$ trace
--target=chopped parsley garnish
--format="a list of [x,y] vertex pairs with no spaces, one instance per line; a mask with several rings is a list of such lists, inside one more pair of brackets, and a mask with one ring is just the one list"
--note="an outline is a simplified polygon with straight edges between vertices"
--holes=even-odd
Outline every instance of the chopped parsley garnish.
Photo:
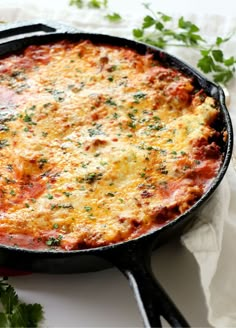
[[47,194],[46,197],[47,198],[50,200],[54,198],[53,195],[49,194]]
[[46,103],[42,106],[45,108],[49,108],[47,107],[51,106],[51,103]]
[[6,166],[9,171],[12,171],[13,169],[13,165],[11,164],[7,164],[7,166]]
[[110,72],[115,72],[113,71],[117,70],[117,65],[114,65],[110,66],[107,70]]
[[133,95],[133,96],[135,100],[139,100],[145,98],[146,96],[146,94],[142,92],[137,92],[137,93]]
[[23,118],[24,122],[32,122],[32,116],[27,114],[27,112]]
[[117,106],[117,104],[111,99],[113,98],[110,98],[106,100],[105,103],[106,104],[112,106]]
[[47,137],[48,133],[49,132],[44,132],[43,130],[42,135],[43,137]]
[[30,115],[26,112],[24,116],[22,116],[24,122],[28,123],[30,125],[37,125],[37,123],[35,122],[33,122],[32,118],[33,114]]
[[119,114],[115,112],[114,114],[113,112],[113,118],[115,119],[119,118]]
[[0,131],[9,131],[9,127],[3,124],[0,124]]
[[115,193],[109,192],[105,194],[107,195],[105,196],[114,197],[115,197]]
[[50,246],[59,246],[63,237],[64,236],[60,235],[57,237],[49,237],[49,238],[46,242],[47,245]]
[[7,139],[4,139],[0,140],[0,149],[2,149],[10,145],[9,144],[9,143]]
[[133,129],[137,128],[136,127],[136,124],[132,121],[128,123],[128,126],[132,128]]
[[87,167],[89,164],[89,162],[82,162],[81,165],[82,168],[87,168]]
[[107,81],[113,82],[114,78],[113,76],[109,76],[107,79],[109,80]]
[[92,209],[92,207],[88,206],[84,206],[85,211],[90,212]]
[[91,184],[98,180],[101,180],[103,174],[101,173],[92,172],[92,173],[87,174],[85,178],[84,177],[85,182],[86,182],[90,184]]
[[88,131],[90,137],[97,136],[95,135],[100,135],[104,134],[102,130],[101,132],[101,129],[102,125],[100,124],[95,124],[94,128],[89,128]]
[[65,98],[65,94],[64,91],[54,90],[51,92],[53,94],[55,101],[59,102],[63,102]]
[[30,110],[35,110],[36,109],[36,105],[32,105],[29,109]]
[[16,115],[14,114],[12,114],[12,110],[10,106],[5,112],[5,110],[1,110],[0,113],[0,123],[3,123],[9,121],[7,122],[11,121],[14,121],[16,119]]
[[185,171],[191,168],[190,167],[189,165],[185,165],[184,164],[183,169]]
[[48,160],[46,158],[42,158],[38,160],[40,170],[41,169],[42,169],[47,162],[48,164]]
[[136,119],[135,118],[135,115],[132,113],[128,113],[128,117],[132,120]]
[[152,124],[148,125],[149,130],[154,130],[158,131],[162,129],[163,127],[163,125],[159,123],[155,123],[157,124]]
[[73,194],[71,192],[63,192],[66,197],[69,197]]
[[157,167],[157,171],[158,171],[163,174],[167,175],[168,174],[168,170],[166,169],[166,165],[165,164],[161,164]]
[[73,205],[69,203],[67,204],[52,204],[51,206],[51,210],[58,209],[62,209],[60,208],[67,209],[74,209]]

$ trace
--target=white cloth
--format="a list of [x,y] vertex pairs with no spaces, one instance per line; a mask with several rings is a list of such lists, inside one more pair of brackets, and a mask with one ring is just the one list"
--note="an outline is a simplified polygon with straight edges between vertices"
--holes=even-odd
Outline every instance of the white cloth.
[[[217,190],[213,198],[211,199],[198,216],[199,217],[194,226],[189,232],[182,237],[182,244],[193,254],[199,266],[202,287],[206,300],[208,311],[208,319],[210,324],[215,327],[236,327],[236,277],[235,270],[236,251],[234,245],[236,238],[236,222],[233,216],[233,210],[236,206],[233,203],[236,198],[236,179],[234,170],[231,166],[226,176]],[[1,4],[0,20],[11,22],[26,20],[38,19],[42,21],[46,19],[60,21],[79,28],[79,30],[84,31],[108,34],[129,38],[132,38],[132,29],[140,25],[143,15],[134,15],[126,14],[121,23],[111,23],[104,19],[104,13],[100,11],[84,9],[80,10],[79,15],[76,8],[68,8],[62,11],[56,5],[53,11],[39,7],[35,4],[24,2],[24,8],[17,7],[14,5],[10,6],[8,2],[5,8]],[[194,14],[187,17],[188,19],[196,23],[208,37],[213,39],[217,35],[224,35],[233,29],[235,19],[209,15],[206,17]],[[175,49],[173,48],[168,51],[191,64],[195,65],[197,53],[191,50]],[[229,87],[229,91],[231,94],[231,102],[230,109],[236,106],[236,97],[233,93],[236,83],[232,82]],[[225,46],[226,53],[232,54],[236,46],[235,38]],[[231,110],[232,119],[235,115],[232,109]],[[209,20],[212,24],[208,24]]]

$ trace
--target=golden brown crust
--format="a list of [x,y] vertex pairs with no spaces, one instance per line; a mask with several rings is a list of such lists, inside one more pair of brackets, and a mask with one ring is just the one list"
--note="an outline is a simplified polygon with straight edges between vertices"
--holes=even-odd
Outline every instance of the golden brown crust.
[[221,152],[216,140],[217,133],[212,126],[218,115],[219,111],[213,99],[206,96],[202,90],[196,90],[190,78],[171,68],[164,67],[153,58],[152,54],[142,55],[131,49],[106,45],[96,45],[87,40],[76,43],[64,41],[51,44],[27,47],[20,55],[12,55],[0,60],[0,103],[0,243],[28,248],[80,249],[105,245],[135,238],[172,220],[183,213],[201,197],[217,173],[221,163]]

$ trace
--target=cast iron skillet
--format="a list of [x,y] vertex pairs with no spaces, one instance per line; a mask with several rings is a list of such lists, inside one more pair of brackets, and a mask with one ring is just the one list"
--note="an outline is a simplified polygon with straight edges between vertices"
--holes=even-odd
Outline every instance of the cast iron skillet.
[[30,22],[4,26],[4,30],[0,30],[0,39],[13,37],[13,40],[0,44],[0,55],[8,54],[22,49],[31,44],[38,44],[65,39],[73,40],[88,39],[94,42],[105,43],[121,46],[128,46],[143,54],[149,51],[155,54],[156,59],[178,69],[193,78],[195,85],[204,89],[207,94],[215,98],[220,105],[221,111],[221,119],[218,127],[219,131],[225,130],[229,134],[226,142],[222,142],[222,152],[224,156],[220,171],[208,190],[197,203],[196,203],[185,213],[159,229],[148,233],[133,240],[123,242],[113,245],[102,247],[72,251],[56,251],[50,250],[46,251],[28,250],[0,245],[0,265],[20,270],[28,270],[34,272],[61,273],[70,273],[100,270],[115,265],[127,277],[135,295],[144,323],[145,327],[161,327],[160,317],[164,317],[172,327],[188,327],[189,325],[182,315],[155,279],[151,270],[150,260],[152,249],[168,241],[172,236],[180,234],[192,224],[201,208],[211,197],[225,175],[231,158],[233,142],[233,134],[231,121],[225,105],[224,93],[221,88],[207,80],[196,71],[183,62],[159,49],[125,39],[98,34],[79,33],[77,29],[53,22]]

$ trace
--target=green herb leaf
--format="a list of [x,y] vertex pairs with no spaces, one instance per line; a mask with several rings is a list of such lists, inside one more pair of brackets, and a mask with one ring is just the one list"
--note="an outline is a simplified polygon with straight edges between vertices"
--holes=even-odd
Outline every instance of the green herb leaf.
[[12,312],[10,323],[11,323],[11,327],[27,327],[28,319],[28,314],[26,306],[26,304],[22,303],[21,304],[17,304],[17,305],[14,309],[13,314]]
[[118,13],[114,12],[113,14],[108,14],[104,17],[106,18],[111,22],[119,22],[123,19],[122,18]]
[[32,327],[38,327],[39,322],[43,319],[43,312],[41,304],[25,304],[20,301],[16,292],[12,286],[8,284],[6,278],[3,278],[0,282],[0,298],[4,312],[0,312],[0,327],[4,328],[23,327],[21,328]]
[[178,25],[180,28],[188,30],[192,32],[198,32],[199,30],[199,28],[194,24],[189,21],[185,21],[185,18],[184,20],[183,16],[179,19],[178,24]]
[[155,26],[157,30],[163,31],[162,30],[164,29],[164,25],[160,22],[156,22]]
[[0,149],[4,148],[5,147],[9,146],[8,140],[7,139],[4,139],[0,140]]
[[168,16],[168,15],[161,13],[163,12],[158,12],[159,15],[161,15],[161,18],[163,22],[168,22],[172,20],[171,16]]
[[103,174],[101,173],[92,172],[92,173],[87,174],[84,180],[86,180],[84,181],[90,184],[94,183],[96,181],[101,180]]
[[70,0],[69,5],[71,6],[75,6],[80,9],[86,7],[98,9],[102,8],[106,8],[108,3],[108,0],[91,0],[87,1],[79,0]]
[[4,309],[6,313],[11,314],[13,310],[13,309],[18,303],[18,297],[13,287],[9,285],[5,290],[5,291],[1,296],[1,301]]
[[83,1],[84,0],[70,0],[69,5],[71,6],[75,6],[79,8],[82,8],[84,4]]
[[6,328],[10,327],[10,325],[7,314],[5,313],[0,313],[0,327],[5,327],[3,328],[7,327]]
[[66,197],[69,197],[73,194],[70,192],[65,191],[67,192],[63,192]]
[[215,61],[219,62],[223,62],[224,57],[223,54],[222,50],[216,49],[217,50],[212,50],[212,54],[214,59],[215,59]]
[[231,66],[235,64],[236,63],[236,59],[232,56],[229,58],[224,60],[224,65],[227,66]]
[[142,37],[144,33],[145,32],[141,29],[133,29],[133,31],[132,32],[134,37],[137,38],[137,39]]
[[92,209],[92,207],[88,206],[84,206],[85,211],[90,212]]
[[197,65],[204,73],[208,73],[212,71],[214,66],[214,63],[212,57],[208,56],[206,56],[202,57],[198,62]]
[[213,77],[214,77],[214,81],[217,82],[224,84],[227,84],[233,77],[233,72],[230,70],[217,74],[214,74]]
[[63,237],[64,236],[60,235],[57,237],[53,237],[53,236],[48,238],[48,240],[46,242],[47,245],[50,246],[59,246]]
[[216,45],[219,46],[225,41],[221,38],[223,37],[217,37],[216,41]]
[[47,198],[50,200],[54,198],[52,194],[47,194],[46,197]]
[[40,304],[36,303],[34,304],[24,304],[23,310],[28,314],[27,319],[29,328],[30,327],[36,327],[38,326],[38,322],[40,322],[43,318],[42,306]]
[[144,17],[142,27],[145,29],[155,24],[156,20],[152,17],[148,15],[149,16]]
[[98,0],[91,0],[88,2],[88,6],[92,8],[101,8],[102,4],[102,2]]

